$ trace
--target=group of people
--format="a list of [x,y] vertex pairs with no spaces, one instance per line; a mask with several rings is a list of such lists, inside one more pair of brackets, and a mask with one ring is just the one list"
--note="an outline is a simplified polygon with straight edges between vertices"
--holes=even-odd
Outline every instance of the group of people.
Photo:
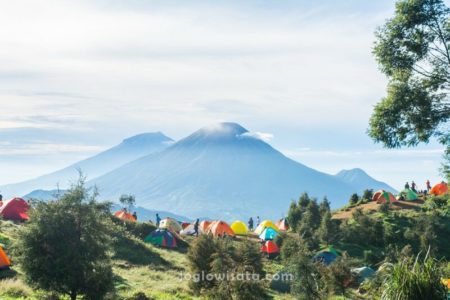
[[[404,187],[406,188],[404,189],[410,189],[417,193],[418,191],[417,186],[417,185],[414,181],[411,181],[411,185],[410,186],[409,182],[406,182]],[[431,189],[432,187],[430,181],[427,179],[425,183],[426,187],[426,190],[420,191],[419,192],[428,193]]]
[[[253,231],[254,227],[254,221],[252,217],[251,216],[248,222],[248,229],[251,231]],[[260,218],[258,215],[256,218],[256,227],[258,227],[260,223]]]

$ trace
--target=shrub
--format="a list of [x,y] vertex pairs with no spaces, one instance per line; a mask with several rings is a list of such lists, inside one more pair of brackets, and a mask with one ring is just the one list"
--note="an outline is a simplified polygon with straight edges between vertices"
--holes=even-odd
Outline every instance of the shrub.
[[0,281],[0,295],[7,296],[15,298],[24,298],[29,297],[32,292],[31,288],[29,287],[21,281],[17,279],[5,279]]

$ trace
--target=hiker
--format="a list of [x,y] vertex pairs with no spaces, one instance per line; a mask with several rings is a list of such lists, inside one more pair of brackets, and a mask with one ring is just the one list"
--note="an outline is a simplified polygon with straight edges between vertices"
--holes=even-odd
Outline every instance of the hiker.
[[137,214],[135,210],[132,215],[134,216],[132,217],[136,220],[134,221],[137,221]]
[[258,227],[260,223],[260,218],[258,215],[256,221],[257,222],[256,227]]
[[250,231],[253,231],[253,224],[254,222],[251,216],[248,222],[248,226]]
[[161,219],[158,213],[156,213],[156,227],[159,227]]
[[406,182],[405,187],[404,185],[405,189],[409,189],[410,187],[408,182]]
[[195,223],[194,224],[194,233],[196,237],[198,237],[199,221],[199,219],[197,218]]
[[426,184],[426,188],[427,194],[431,189],[432,188],[429,180],[427,178]]
[[415,192],[416,192],[416,187],[417,187],[414,181],[412,181],[411,185],[411,189]]

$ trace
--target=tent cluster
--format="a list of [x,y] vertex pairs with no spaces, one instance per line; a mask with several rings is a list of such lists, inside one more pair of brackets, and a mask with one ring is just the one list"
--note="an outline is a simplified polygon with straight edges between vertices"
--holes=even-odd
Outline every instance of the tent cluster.
[[16,197],[10,200],[4,201],[0,201],[0,216],[5,219],[7,220],[20,221],[25,221],[29,220],[28,209],[29,211],[29,205],[26,201],[21,198]]

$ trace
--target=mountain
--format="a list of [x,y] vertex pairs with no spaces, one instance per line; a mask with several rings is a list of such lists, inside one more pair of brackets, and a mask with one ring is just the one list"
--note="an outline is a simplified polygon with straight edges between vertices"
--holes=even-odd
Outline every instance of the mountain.
[[[150,220],[154,223],[156,223],[156,214],[157,212],[162,219],[168,217],[184,222],[192,222],[192,219],[187,218],[187,217],[171,213],[172,212],[151,210],[139,206],[137,207],[133,207],[129,210],[136,211],[139,221],[148,221]],[[22,197],[22,198],[26,200],[35,199],[45,201],[49,201],[62,196],[65,194],[66,190],[36,190],[32,192]],[[120,210],[122,207],[118,204],[113,204],[111,210],[114,212]]]
[[122,165],[149,154],[160,151],[167,147],[174,141],[160,132],[154,133],[144,133],[125,139],[118,145],[94,156],[73,164],[65,168],[46,175],[19,183],[2,186],[0,188],[5,198],[13,197],[19,195],[23,195],[37,189],[54,189],[59,183],[59,188],[64,189],[68,187],[70,183],[78,178],[78,170],[81,170],[87,178],[93,178],[102,175],[115,169]]
[[375,191],[382,189],[388,191],[392,193],[398,193],[394,188],[383,182],[377,180],[371,177],[363,170],[358,168],[347,170],[342,170],[334,176],[338,178],[344,182],[354,187],[355,192],[360,191],[366,189],[372,189]]
[[160,152],[137,159],[91,181],[87,184],[98,186],[101,197],[108,199],[115,199],[123,193],[134,194],[139,205],[152,209],[172,211],[193,218],[204,216],[229,220],[237,218],[246,219],[250,216],[259,215],[263,218],[279,218],[286,212],[292,200],[298,198],[301,193],[306,192],[313,196],[320,198],[327,196],[332,202],[332,207],[338,207],[347,202],[349,195],[355,191],[354,187],[339,178],[315,170],[288,158],[265,142],[255,137],[243,127],[234,123],[222,123],[203,128]]

